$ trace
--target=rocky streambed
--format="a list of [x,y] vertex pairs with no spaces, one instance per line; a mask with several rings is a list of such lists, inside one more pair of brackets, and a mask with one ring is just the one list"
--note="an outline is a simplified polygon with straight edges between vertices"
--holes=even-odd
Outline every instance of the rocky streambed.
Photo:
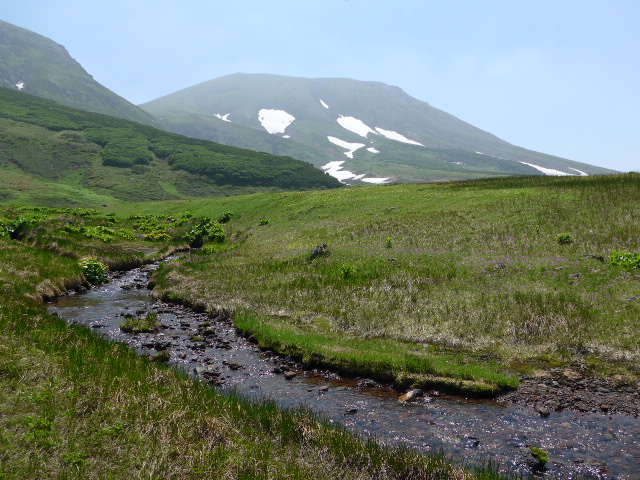
[[[346,379],[327,371],[305,370],[294,361],[265,352],[237,334],[232,324],[227,319],[152,300],[147,289],[147,280],[156,266],[151,265],[114,276],[110,283],[85,293],[59,297],[49,308],[69,321],[86,324],[97,333],[128,344],[142,355],[156,356],[222,389],[233,389],[245,396],[256,399],[271,398],[285,408],[307,407],[333,422],[339,423],[360,434],[374,436],[384,443],[405,445],[425,451],[441,450],[460,461],[482,463],[491,460],[513,471],[552,478],[575,478],[581,475],[592,478],[640,479],[640,429],[638,393],[633,386],[610,380],[603,380],[595,383],[576,372],[548,372],[524,381],[522,388],[497,400],[472,400],[429,392],[400,392],[367,379]],[[146,318],[151,314],[157,317],[157,327],[146,332],[132,333],[123,332],[120,327],[126,318]],[[531,446],[548,452],[549,460],[543,468],[532,454]]]

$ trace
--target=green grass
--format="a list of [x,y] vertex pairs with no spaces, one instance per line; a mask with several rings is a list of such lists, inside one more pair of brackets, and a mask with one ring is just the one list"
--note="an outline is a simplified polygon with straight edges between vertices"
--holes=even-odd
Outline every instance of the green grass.
[[[502,478],[489,467],[474,473],[453,464],[440,455],[423,455],[411,450],[383,447],[371,440],[364,440],[328,423],[305,410],[283,411],[270,401],[250,402],[233,395],[219,395],[214,389],[162,364],[142,357],[126,347],[96,336],[86,327],[68,324],[56,316],[48,315],[39,300],[45,296],[58,294],[83,282],[76,249],[82,239],[66,245],[65,257],[33,246],[26,238],[21,241],[0,237],[0,425],[0,479],[72,478],[77,479],[102,478],[122,479],[163,478],[169,479],[228,478],[333,478],[360,479],[426,478],[441,479]],[[84,238],[96,257],[116,267],[116,249],[122,247],[124,256],[131,252],[131,244],[115,244]],[[37,235],[40,242],[47,238],[47,221]],[[139,254],[150,250],[145,241],[138,242]],[[86,211],[87,219],[96,215]]]
[[[495,390],[514,387],[514,380],[490,380],[489,372],[509,372],[552,364],[587,363],[606,373],[615,372],[636,376],[640,368],[639,336],[640,294],[640,281],[636,271],[609,263],[610,253],[640,251],[640,229],[636,220],[640,212],[640,180],[636,174],[614,176],[578,178],[532,178],[473,181],[434,185],[413,185],[345,189],[337,191],[259,195],[189,203],[193,212],[231,210],[237,213],[227,227],[227,236],[238,248],[218,254],[192,257],[159,272],[156,295],[202,306],[212,311],[251,312],[270,333],[261,335],[263,345],[278,343],[283,350],[313,351],[337,366],[358,364],[368,371],[388,370],[400,382],[404,377],[402,354],[393,362],[373,345],[380,339],[396,343],[406,354],[417,348],[426,365],[439,353],[460,366],[444,374],[455,380],[483,379]],[[141,205],[142,210],[171,212],[181,208],[182,203]],[[483,374],[467,374],[472,365],[484,363],[488,357],[494,361]],[[329,255],[311,259],[311,250],[318,244],[327,243]],[[571,234],[572,243],[558,243],[558,234]],[[260,225],[262,217],[271,219],[268,225]],[[279,330],[285,338],[275,343]]]
[[129,333],[150,333],[159,331],[160,325],[156,314],[151,313],[143,317],[136,317],[133,315],[129,315],[125,316],[125,320],[119,326],[120,330]]

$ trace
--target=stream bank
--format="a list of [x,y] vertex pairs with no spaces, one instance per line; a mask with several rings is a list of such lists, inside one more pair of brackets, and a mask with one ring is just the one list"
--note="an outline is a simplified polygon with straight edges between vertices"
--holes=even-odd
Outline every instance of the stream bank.
[[[126,342],[141,354],[155,356],[164,351],[169,352],[170,363],[224,389],[232,389],[245,396],[256,399],[271,398],[285,408],[306,406],[334,422],[338,422],[363,435],[374,436],[384,443],[410,446],[424,451],[441,450],[460,461],[483,464],[490,459],[517,472],[528,473],[530,469],[522,455],[529,445],[541,447],[549,453],[546,474],[553,478],[573,478],[580,473],[595,478],[640,479],[636,471],[640,461],[640,421],[632,416],[549,409],[548,416],[526,405],[431,394],[420,397],[413,402],[399,403],[397,391],[367,380],[346,379],[327,371],[305,370],[292,359],[274,357],[238,335],[226,318],[152,300],[147,289],[147,281],[155,266],[149,265],[117,276],[112,282],[81,295],[75,294],[57,299],[50,309],[70,321],[86,324],[96,332],[117,341]],[[119,327],[127,314],[142,316],[151,313],[157,314],[161,326],[157,332],[133,334],[122,332]]]

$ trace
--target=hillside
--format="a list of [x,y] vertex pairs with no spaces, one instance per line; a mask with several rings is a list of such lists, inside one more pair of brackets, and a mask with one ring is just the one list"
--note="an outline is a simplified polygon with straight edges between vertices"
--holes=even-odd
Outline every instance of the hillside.
[[52,100],[68,106],[122,118],[150,125],[159,126],[154,118],[139,108],[98,83],[72,58],[64,47],[43,36],[0,20],[0,86],[21,91]]
[[610,170],[531,151],[512,145],[449,114],[411,97],[398,88],[375,82],[367,82],[345,79],[311,79],[259,74],[235,74],[207,81],[140,106],[157,117],[167,129],[181,134],[303,159],[347,183],[421,182],[516,175],[540,175],[547,174],[578,175],[615,173]]
[[339,182],[308,164],[294,159],[230,147],[165,132],[152,127],[104,115],[74,109],[15,90],[0,87],[0,202],[44,205],[89,206],[147,200],[162,200],[236,194],[270,190],[332,188],[340,186]]

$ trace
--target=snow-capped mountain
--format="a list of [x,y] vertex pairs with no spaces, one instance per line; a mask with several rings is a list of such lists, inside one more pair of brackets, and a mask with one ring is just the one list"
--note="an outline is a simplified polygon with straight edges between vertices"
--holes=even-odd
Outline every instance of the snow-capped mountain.
[[419,182],[510,175],[583,175],[609,173],[613,171],[516,147],[449,114],[411,97],[398,88],[375,82],[367,82],[345,79],[310,79],[260,74],[233,74],[196,85],[140,106],[159,119],[168,130],[194,137],[306,160],[345,183]]

